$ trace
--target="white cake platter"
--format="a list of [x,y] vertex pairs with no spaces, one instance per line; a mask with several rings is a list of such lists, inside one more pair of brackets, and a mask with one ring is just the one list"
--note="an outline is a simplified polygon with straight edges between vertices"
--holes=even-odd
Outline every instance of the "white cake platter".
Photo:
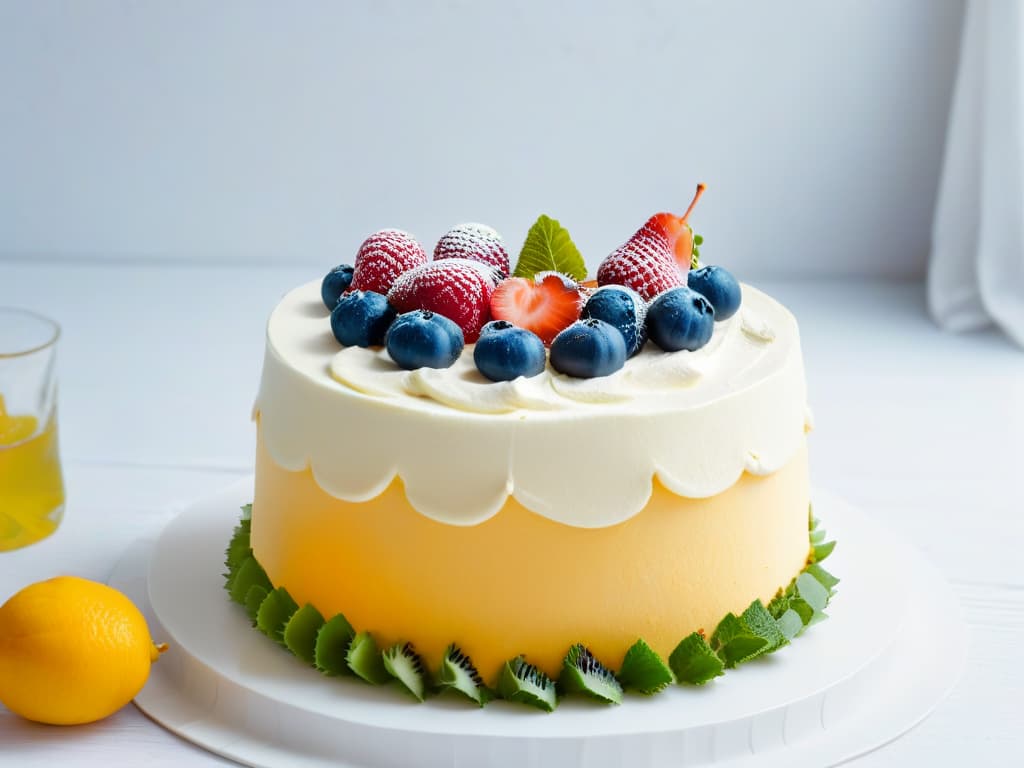
[[170,644],[135,703],[144,713],[170,731],[210,751],[248,765],[361,768],[673,768],[684,766],[834,766],[885,744],[919,723],[959,680],[966,656],[966,634],[959,607],[944,580],[911,545],[900,541],[865,514],[820,490],[814,492],[815,512],[838,546],[826,566],[843,581],[829,609],[830,616],[774,655],[743,665],[701,688],[675,686],[652,698],[628,695],[620,707],[569,698],[551,715],[499,700],[480,710],[461,698],[441,696],[420,705],[393,686],[374,688],[351,678],[325,678],[253,629],[242,608],[231,602],[223,588],[223,555],[241,506],[251,500],[252,478],[183,509],[156,540],[140,542],[116,568],[110,583],[128,594],[145,612],[155,639]]

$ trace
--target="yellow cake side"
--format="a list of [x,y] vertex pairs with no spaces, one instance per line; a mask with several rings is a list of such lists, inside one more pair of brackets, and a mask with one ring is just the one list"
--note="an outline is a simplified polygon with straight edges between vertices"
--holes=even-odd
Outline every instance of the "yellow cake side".
[[[803,568],[808,554],[807,524],[809,493],[805,443],[783,468],[767,476],[744,474],[730,489],[706,499],[684,499],[655,482],[651,499],[641,512],[625,522],[602,528],[575,528],[532,513],[510,497],[497,515],[476,526],[453,526],[427,518],[411,507],[397,478],[380,496],[361,503],[344,502],[321,489],[308,469],[299,472],[283,469],[270,456],[259,438],[251,540],[254,553],[275,586],[284,586],[299,604],[312,603],[327,618],[342,611],[357,630],[370,630],[381,646],[411,640],[431,668],[436,668],[448,643],[458,643],[490,683],[504,661],[522,653],[551,676],[557,675],[568,646],[583,641],[599,658],[616,667],[628,647],[641,636],[666,659],[681,638],[698,628],[710,632],[728,611],[739,612],[757,598],[767,601]],[[570,482],[587,483],[584,476]]]

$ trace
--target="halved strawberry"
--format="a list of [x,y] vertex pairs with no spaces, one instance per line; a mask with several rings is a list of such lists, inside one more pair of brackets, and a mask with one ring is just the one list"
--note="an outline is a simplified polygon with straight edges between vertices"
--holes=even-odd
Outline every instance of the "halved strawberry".
[[490,305],[491,315],[494,319],[508,321],[517,326],[531,331],[541,338],[545,345],[549,346],[556,335],[579,318],[583,301],[582,288],[569,278],[559,273],[545,272],[537,274],[533,279],[519,277],[509,278],[498,285],[491,297]]

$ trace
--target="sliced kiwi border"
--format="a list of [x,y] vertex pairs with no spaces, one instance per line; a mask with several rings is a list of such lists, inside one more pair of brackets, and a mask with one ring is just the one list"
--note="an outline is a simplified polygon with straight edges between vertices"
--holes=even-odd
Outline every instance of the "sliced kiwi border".
[[[381,649],[369,632],[354,630],[341,613],[325,621],[311,604],[297,606],[283,587],[274,587],[255,558],[250,544],[251,504],[242,507],[242,519],[234,531],[225,554],[225,586],[232,601],[242,604],[255,627],[258,615],[276,612],[273,631],[262,629],[298,659],[320,670],[326,676],[345,675],[375,685],[396,679],[419,700],[451,688],[479,707],[494,698],[520,702],[550,713],[561,696],[582,694],[593,701],[618,704],[623,691],[650,696],[666,688],[666,670],[670,670],[673,681],[680,685],[704,685],[730,669],[783,648],[812,625],[828,617],[825,611],[840,581],[820,565],[835,547],[809,509],[809,555],[802,571],[766,605],[757,599],[740,614],[728,613],[708,637],[702,628],[683,639],[666,660],[659,657],[641,637],[625,654],[630,668],[619,671],[594,658],[582,643],[571,646],[566,653],[562,676],[556,684],[526,662],[525,654],[509,660],[499,671],[497,691],[484,685],[470,659],[453,644],[435,673],[422,668],[407,642]],[[477,685],[456,685],[451,678],[451,654],[470,671],[466,679]],[[408,648],[416,661],[398,674],[394,669],[396,648]],[[524,687],[514,684],[517,669],[537,672]],[[296,614],[303,614],[306,626],[298,633]],[[597,671],[593,688],[587,670]],[[281,620],[280,610],[286,606],[291,612]],[[539,683],[544,683],[532,694],[523,693]],[[361,644],[355,654],[351,645]]]

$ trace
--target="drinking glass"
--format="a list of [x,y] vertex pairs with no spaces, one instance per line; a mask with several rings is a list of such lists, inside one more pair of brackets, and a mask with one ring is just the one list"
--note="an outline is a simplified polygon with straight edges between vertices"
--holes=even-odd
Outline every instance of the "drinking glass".
[[65,501],[63,479],[58,450],[56,400],[56,345],[61,329],[56,322],[36,313],[21,309],[0,307],[0,552],[27,546],[52,534],[61,522]]

